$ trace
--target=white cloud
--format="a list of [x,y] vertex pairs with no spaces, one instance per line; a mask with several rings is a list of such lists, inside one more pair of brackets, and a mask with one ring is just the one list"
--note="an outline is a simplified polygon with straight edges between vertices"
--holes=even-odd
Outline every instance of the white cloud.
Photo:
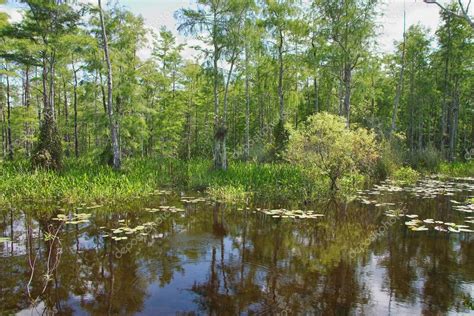
[[[406,15],[406,27],[418,23],[430,29],[432,35],[439,22],[439,8],[435,5],[430,5],[425,3],[421,0],[386,0],[386,2],[380,6],[380,10],[383,14],[377,21],[380,27],[378,37],[379,49],[383,52],[391,52],[394,48],[393,42],[401,40],[403,33],[403,13],[405,7]],[[174,13],[179,9],[185,7],[196,7],[196,0],[119,0],[119,4],[132,11],[133,13],[142,15],[145,20],[146,25],[151,29],[158,30],[161,26],[165,26],[173,32],[179,43],[184,43],[188,45],[183,54],[185,58],[193,58],[198,54],[188,46],[197,45],[199,41],[183,36],[177,32],[178,23],[174,17]],[[0,12],[7,12],[11,17],[12,21],[19,21],[21,18],[21,14],[16,4],[0,5]],[[148,48],[139,53],[142,58],[150,56],[150,49]],[[96,0],[78,0],[82,2],[96,3]],[[443,1],[444,4],[449,1]]]
[[11,6],[5,5],[0,5],[0,12],[4,12],[4,13],[8,14],[10,23],[13,23],[21,21],[22,17],[21,10]]
[[386,52],[391,52],[394,48],[393,42],[402,40],[403,34],[403,19],[404,7],[406,14],[406,28],[408,29],[410,26],[418,23],[430,29],[430,33],[433,35],[440,21],[439,14],[439,8],[435,5],[426,4],[422,1],[408,0],[389,0],[384,4],[382,4],[381,9],[383,15],[377,20],[381,28],[378,40],[381,51]]

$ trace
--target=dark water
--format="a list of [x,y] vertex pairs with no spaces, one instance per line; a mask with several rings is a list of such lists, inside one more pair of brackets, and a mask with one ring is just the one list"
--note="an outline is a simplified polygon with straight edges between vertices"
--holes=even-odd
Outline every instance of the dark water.
[[[467,180],[452,182],[425,181],[417,188],[401,191],[386,186],[364,193],[361,199],[349,203],[333,202],[304,208],[326,215],[315,219],[277,218],[255,209],[271,207],[266,205],[249,206],[249,210],[238,210],[238,206],[215,205],[207,201],[183,202],[178,194],[164,194],[155,196],[146,201],[133,201],[128,204],[77,210],[77,206],[51,205],[32,205],[11,210],[1,210],[0,235],[11,239],[0,242],[0,314],[109,315],[225,315],[248,314],[271,315],[343,315],[347,314],[402,315],[474,314],[471,306],[474,295],[474,233],[436,231],[433,224],[425,224],[429,231],[411,231],[405,223],[410,218],[386,216],[387,210],[399,210],[406,214],[415,214],[420,219],[430,219],[467,225],[472,229],[474,224],[464,222],[474,215],[465,199],[474,195],[474,182]],[[91,217],[75,218],[72,224],[53,219],[59,214],[92,213]],[[152,209],[170,205],[179,208],[172,211]],[[121,227],[137,228],[133,231],[110,232]],[[112,240],[111,236],[128,237],[122,240]],[[273,206],[295,209],[297,205]]]

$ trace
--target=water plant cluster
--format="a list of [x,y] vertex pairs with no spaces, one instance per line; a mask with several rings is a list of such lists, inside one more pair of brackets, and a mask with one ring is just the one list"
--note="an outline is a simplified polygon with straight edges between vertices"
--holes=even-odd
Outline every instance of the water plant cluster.
[[274,218],[281,218],[304,219],[316,219],[320,218],[324,216],[324,214],[315,213],[315,211],[311,210],[302,210],[298,209],[294,210],[282,209],[265,209],[257,208],[256,211],[261,212]]
[[[397,209],[388,209],[383,214],[388,217],[395,217],[401,219],[405,218],[409,219],[403,223],[413,232],[420,232],[434,230],[439,232],[460,233],[474,233],[474,228],[472,226],[474,217],[470,216],[463,217],[464,223],[457,223],[430,218],[421,219],[418,214],[408,211],[405,204],[386,202],[380,202],[375,198],[385,192],[394,194],[403,193],[407,193],[421,199],[435,199],[440,196],[450,198],[461,192],[470,192],[474,191],[474,179],[464,179],[464,181],[441,181],[434,176],[422,179],[412,185],[400,186],[394,185],[401,182],[388,180],[374,186],[373,189],[360,191],[358,199],[362,204],[373,205],[376,207],[399,206]],[[474,212],[474,205],[468,200],[464,203],[451,198],[450,201],[452,210],[456,210],[463,214],[469,214]]]

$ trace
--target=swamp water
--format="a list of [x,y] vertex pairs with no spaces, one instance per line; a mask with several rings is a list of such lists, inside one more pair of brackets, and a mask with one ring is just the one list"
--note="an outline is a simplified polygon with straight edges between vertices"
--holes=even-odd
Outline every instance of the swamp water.
[[465,201],[474,195],[474,179],[440,180],[428,178],[414,186],[401,188],[385,182],[361,194],[351,203],[333,202],[312,206],[270,205],[233,206],[213,203],[204,198],[160,191],[149,199],[111,206],[81,205],[31,204],[21,208],[0,210],[0,314],[34,315],[39,314],[66,315],[224,315],[248,314],[269,315],[343,315],[347,314],[404,315],[473,314],[474,279],[474,215],[474,206]]

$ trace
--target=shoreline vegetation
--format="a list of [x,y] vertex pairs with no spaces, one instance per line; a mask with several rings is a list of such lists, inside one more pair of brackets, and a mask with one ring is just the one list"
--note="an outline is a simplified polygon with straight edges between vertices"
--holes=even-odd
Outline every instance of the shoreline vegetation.
[[[473,162],[463,163],[474,158],[472,95],[474,83],[471,61],[474,52],[472,24],[455,13],[464,11],[461,3],[453,3],[440,13],[439,24],[433,34],[420,24],[410,25],[394,45],[393,50],[382,54],[376,49],[380,15],[384,12],[378,1],[306,1],[303,5],[292,1],[199,1],[195,5],[178,8],[174,15],[179,35],[198,42],[181,43],[175,33],[165,27],[155,30],[148,29],[144,18],[129,11],[117,1],[113,4],[39,1],[24,1],[20,7],[21,19],[17,20],[0,11],[0,32],[3,41],[0,50],[0,132],[1,143],[0,182],[0,204],[13,206],[20,202],[49,200],[76,203],[119,201],[150,195],[160,188],[206,193],[214,200],[229,202],[257,201],[279,203],[286,200],[309,203],[334,197],[349,200],[361,189],[389,177],[398,185],[411,185],[426,174],[440,173],[445,177],[473,176]],[[186,57],[188,48],[200,53],[191,59]],[[151,49],[151,55],[139,57],[144,46]]]
[[[163,188],[180,190],[205,192],[210,198],[229,203],[249,201],[255,199],[262,201],[283,201],[312,202],[333,197],[329,189],[330,179],[322,176],[317,180],[311,179],[302,168],[285,163],[267,163],[233,162],[225,172],[212,169],[212,160],[195,160],[187,162],[173,159],[164,160],[131,159],[125,160],[123,170],[118,172],[107,166],[100,166],[84,159],[70,159],[65,161],[63,170],[59,173],[52,171],[31,169],[28,161],[0,162],[0,207],[13,207],[33,201],[36,203],[50,201],[69,203],[105,203],[118,202],[136,198],[143,198],[151,195]],[[472,177],[474,173],[474,161],[463,163],[441,163],[435,170],[419,172],[409,167],[399,167],[389,178],[399,185],[411,185],[423,176],[436,175],[443,177]],[[341,179],[337,197],[348,199],[367,184],[368,178],[357,174],[353,176],[347,175]]]

